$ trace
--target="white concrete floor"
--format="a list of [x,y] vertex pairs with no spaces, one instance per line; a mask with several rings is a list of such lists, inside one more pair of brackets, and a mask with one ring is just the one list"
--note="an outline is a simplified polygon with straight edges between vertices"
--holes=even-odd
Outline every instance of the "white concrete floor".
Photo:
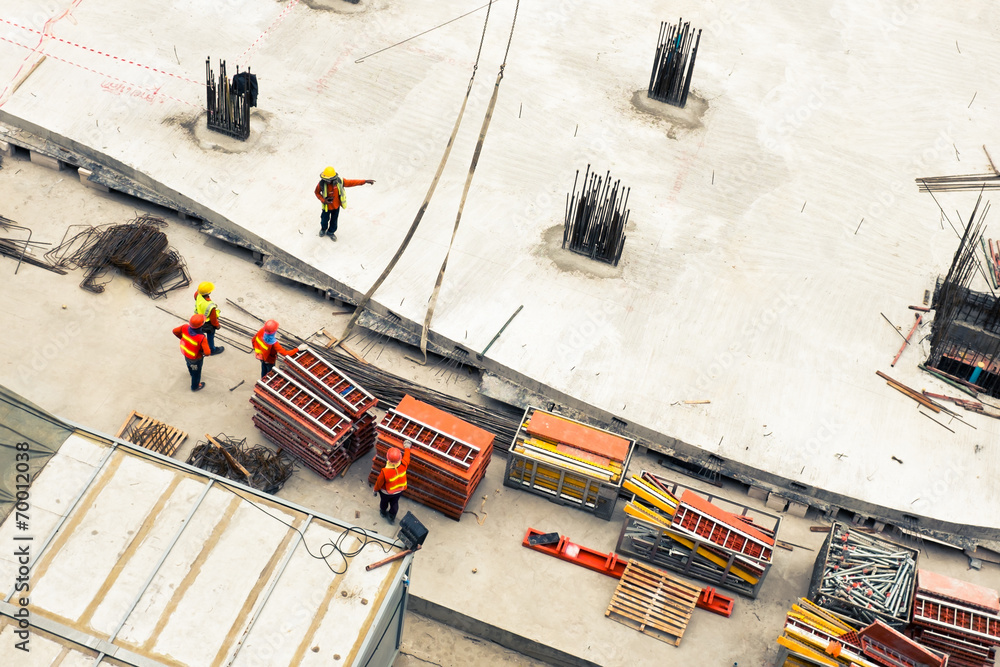
[[[914,404],[877,380],[900,344],[880,313],[905,329],[916,304],[948,265],[957,240],[929,196],[916,193],[915,176],[987,171],[982,145],[996,144],[1000,89],[988,66],[998,55],[1000,12],[994,3],[874,3],[867,0],[635,3],[610,8],[597,0],[523,1],[500,96],[432,325],[437,334],[479,350],[519,304],[525,308],[490,351],[492,360],[559,391],[673,439],[804,485],[900,512],[966,525],[1000,528],[1000,453],[992,446],[1000,425],[983,417],[950,433],[915,414]],[[243,229],[248,236],[361,292],[378,276],[416,212],[456,115],[477,46],[483,11],[358,63],[360,57],[475,8],[468,0],[396,3],[387,0],[251,2],[57,0],[43,7],[27,0],[6,0],[0,16],[0,116],[39,127],[95,155],[142,174],[156,187],[205,208],[208,219]],[[413,244],[375,298],[403,316],[419,322],[449,236],[473,144],[507,40],[515,3],[505,0],[494,5],[470,107],[442,183]],[[631,186],[631,222],[622,263],[615,271],[567,258],[557,247],[564,200],[576,171],[591,163]],[[658,21],[679,14],[705,28],[689,113],[680,115],[643,100]],[[202,131],[205,52],[258,73],[262,93],[251,141],[240,145]],[[377,185],[351,190],[338,245],[315,239],[317,206],[311,192],[319,171],[330,162],[348,177],[377,179]],[[945,389],[914,368],[927,349],[919,344],[891,374],[911,386]],[[941,196],[945,211],[969,214],[974,193]],[[671,404],[709,398],[707,406]]]
[[[673,648],[603,617],[614,588],[614,580],[525,549],[519,545],[527,527],[559,532],[586,546],[607,551],[615,546],[623,517],[620,507],[610,523],[501,486],[504,458],[496,457],[469,510],[478,512],[457,523],[407,500],[401,509],[413,511],[430,530],[429,542],[414,561],[412,594],[534,641],[602,665],[766,665],[773,656],[785,612],[795,598],[806,593],[815,553],[825,536],[807,530],[813,522],[787,517],[782,524],[781,538],[807,548],[778,552],[759,600],[737,598],[735,615],[728,619],[697,611],[679,648]],[[13,276],[15,261],[0,258],[0,303],[19,353],[0,360],[0,378],[8,386],[53,413],[104,431],[114,432],[132,409],[155,416],[192,434],[176,457],[183,460],[201,434],[222,432],[254,442],[267,442],[253,429],[248,398],[259,367],[249,354],[229,353],[206,362],[207,389],[193,395],[171,331],[176,321],[155,306],[186,314],[191,294],[186,290],[152,302],[118,275],[99,296],[79,289],[80,270],[63,277],[28,265]],[[21,159],[5,160],[0,171],[0,213],[34,229],[36,240],[58,242],[68,224],[123,222],[140,212],[166,212],[122,195],[96,193],[79,185],[73,172],[53,172]],[[196,281],[208,275],[216,280],[218,297],[229,297],[262,316],[275,316],[292,332],[309,332],[335,321],[327,302],[310,291],[290,286],[254,266],[249,259],[172,218],[167,231],[171,244],[185,257]],[[364,527],[389,529],[378,517],[366,480],[368,467],[361,460],[343,478],[328,482],[304,467],[278,495]],[[458,667],[481,664],[532,664],[499,648],[410,617],[400,665],[436,664]],[[469,393],[470,383],[407,361],[396,343],[370,349],[367,356],[381,367],[460,396]],[[929,546],[921,556],[921,566],[987,586],[1000,588],[1000,569],[990,564],[981,571],[967,571],[967,559],[957,551]],[[761,508],[736,485],[725,491],[731,499]],[[633,467],[663,471],[653,456],[639,456]],[[231,308],[223,315],[239,318]],[[230,392],[241,379],[247,383]]]

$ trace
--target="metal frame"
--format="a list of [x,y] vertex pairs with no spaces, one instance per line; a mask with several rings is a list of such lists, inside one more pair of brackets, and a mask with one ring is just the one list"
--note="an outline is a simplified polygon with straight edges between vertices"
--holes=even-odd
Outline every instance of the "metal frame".
[[[31,618],[31,626],[74,644],[98,652],[94,667],[106,657],[137,667],[161,667],[161,663],[114,644],[114,640],[133,611],[184,530],[208,493],[216,484],[235,490],[248,501],[265,500],[306,516],[306,521],[300,530],[303,534],[314,518],[344,530],[358,527],[335,518],[317,513],[298,504],[268,495],[245,485],[138,446],[115,437],[100,433],[71,421],[60,419],[66,426],[81,434],[86,434],[99,440],[108,450],[97,464],[93,472],[71,504],[67,512],[59,521],[32,562],[32,568],[39,560],[117,450],[121,448],[164,465],[207,480],[205,488],[176,532],[111,637],[105,640],[35,614]],[[370,656],[377,648],[382,638],[375,642],[376,631],[386,620],[386,615],[402,611],[397,629],[394,657],[398,653],[408,593],[409,575],[413,554],[404,557],[403,563],[390,585],[390,590],[402,587],[401,603],[391,608],[384,604],[370,626],[359,647],[358,656]],[[302,539],[300,535],[287,554],[251,617],[245,637],[260,615]],[[4,601],[0,601],[0,616],[16,619],[15,612],[20,608],[6,601],[15,593],[13,589]],[[400,547],[399,542],[365,530],[368,537],[391,547]],[[242,641],[236,644],[234,656],[238,654]],[[353,664],[361,665],[360,659]]]
[[[626,515],[615,550],[623,556],[637,559],[727,589],[747,598],[756,599],[772,564],[760,560],[756,566],[763,570],[756,584],[751,584],[731,572],[731,568],[740,566],[739,558],[744,556],[712,542]],[[711,549],[725,556],[727,562],[720,572],[716,563],[705,564],[705,558],[696,553],[699,548]],[[633,534],[638,527],[644,529],[649,536],[657,536],[647,545]],[[684,546],[670,536],[675,536],[693,543],[691,547]]]
[[[635,449],[635,440],[620,434],[529,405],[521,418],[519,427],[508,448],[506,465],[503,483],[506,487],[524,490],[559,504],[579,508],[606,520],[611,519]],[[524,425],[529,415],[537,411],[570,421],[629,441],[628,453],[624,462],[618,482],[614,483],[546,464],[513,451],[524,430]],[[540,468],[558,476],[558,480],[555,491],[535,484],[537,474]],[[572,480],[580,482],[585,490],[580,500],[564,494],[563,489],[568,474]],[[593,491],[595,498],[593,502],[586,501]],[[514,469],[519,465],[520,471]],[[530,478],[526,479],[530,470]]]

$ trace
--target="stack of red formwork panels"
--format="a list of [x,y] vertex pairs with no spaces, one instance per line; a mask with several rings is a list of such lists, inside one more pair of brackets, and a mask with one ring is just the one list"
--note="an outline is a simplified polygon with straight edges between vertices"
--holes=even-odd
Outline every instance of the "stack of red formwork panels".
[[925,570],[918,570],[913,603],[912,625],[914,638],[924,645],[949,654],[948,667],[989,667],[995,664],[997,647],[1000,647],[1000,598],[996,590],[983,587]]
[[296,456],[324,477],[331,479],[345,472],[352,462],[358,460],[375,444],[375,417],[370,411],[377,404],[377,400],[338,369],[303,346],[298,353],[284,358],[281,368],[274,370],[257,382],[250,403],[257,409],[253,419],[256,426],[284,450]]
[[377,427],[376,452],[369,478],[373,485],[386,462],[386,455],[390,447],[402,449],[407,441],[411,444],[411,460],[406,474],[408,486],[403,496],[440,511],[456,521],[460,519],[478,484],[484,475],[492,454],[493,435],[486,431],[425,403],[406,395],[395,409],[389,410]]

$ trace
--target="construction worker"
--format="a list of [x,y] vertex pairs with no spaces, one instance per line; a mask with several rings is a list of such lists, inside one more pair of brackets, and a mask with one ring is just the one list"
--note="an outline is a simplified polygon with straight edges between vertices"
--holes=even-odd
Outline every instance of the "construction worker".
[[214,343],[215,332],[220,328],[219,317],[220,312],[216,303],[211,300],[211,293],[214,289],[214,284],[206,281],[199,284],[194,296],[195,300],[195,314],[202,315],[206,320],[204,330],[212,355],[219,355],[226,349],[222,346],[216,347]]
[[202,328],[205,323],[205,317],[199,313],[191,316],[187,324],[183,324],[173,329],[173,334],[180,339],[180,348],[185,358],[191,378],[191,391],[198,391],[205,387],[205,383],[201,381],[203,358],[212,354],[206,335],[202,332]]
[[394,524],[398,509],[399,498],[407,488],[406,472],[410,459],[410,450],[411,444],[407,440],[403,453],[396,447],[389,448],[387,455],[387,463],[380,473],[374,486],[374,495],[380,495],[380,516],[387,519],[390,524]]
[[321,179],[315,189],[315,195],[323,204],[321,216],[321,229],[319,236],[328,235],[333,241],[337,240],[335,232],[338,228],[338,219],[340,208],[346,208],[347,201],[345,188],[376,183],[371,179],[344,179],[340,177],[332,166],[327,166],[321,174]]
[[287,350],[277,341],[277,332],[279,325],[275,320],[268,320],[253,338],[253,345],[255,356],[261,363],[261,378],[274,368],[278,355],[292,355],[299,352],[298,348]]

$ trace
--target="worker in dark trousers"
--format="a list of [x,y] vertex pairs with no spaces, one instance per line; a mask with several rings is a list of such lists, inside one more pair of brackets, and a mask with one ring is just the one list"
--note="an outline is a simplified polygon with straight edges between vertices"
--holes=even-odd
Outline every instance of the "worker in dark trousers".
[[298,348],[287,350],[277,341],[277,332],[280,325],[274,320],[268,320],[253,338],[253,345],[255,356],[261,363],[261,374],[262,378],[275,367],[278,355],[292,355],[299,352]]
[[188,369],[191,376],[191,391],[198,391],[205,387],[205,383],[201,381],[203,358],[212,354],[206,335],[201,331],[205,321],[205,316],[197,314],[191,316],[188,323],[179,326],[173,329],[173,334],[180,339],[180,348],[185,358]]
[[339,213],[341,208],[346,208],[347,201],[345,188],[376,183],[371,179],[344,179],[340,177],[332,166],[327,166],[321,174],[321,179],[314,190],[315,196],[322,202],[321,223],[321,230],[318,236],[328,235],[333,241],[337,240],[336,235]]
[[216,347],[214,343],[215,332],[221,327],[219,320],[220,312],[216,303],[211,300],[211,293],[214,289],[214,284],[206,281],[199,284],[194,296],[195,300],[195,314],[202,315],[205,319],[204,332],[207,338],[209,346],[213,355],[221,354],[226,349],[222,346]]
[[407,488],[406,472],[410,459],[410,450],[411,444],[407,440],[403,453],[396,447],[389,448],[387,455],[387,463],[380,473],[374,486],[374,494],[380,496],[380,515],[388,520],[389,524],[394,524],[398,509],[399,498]]

